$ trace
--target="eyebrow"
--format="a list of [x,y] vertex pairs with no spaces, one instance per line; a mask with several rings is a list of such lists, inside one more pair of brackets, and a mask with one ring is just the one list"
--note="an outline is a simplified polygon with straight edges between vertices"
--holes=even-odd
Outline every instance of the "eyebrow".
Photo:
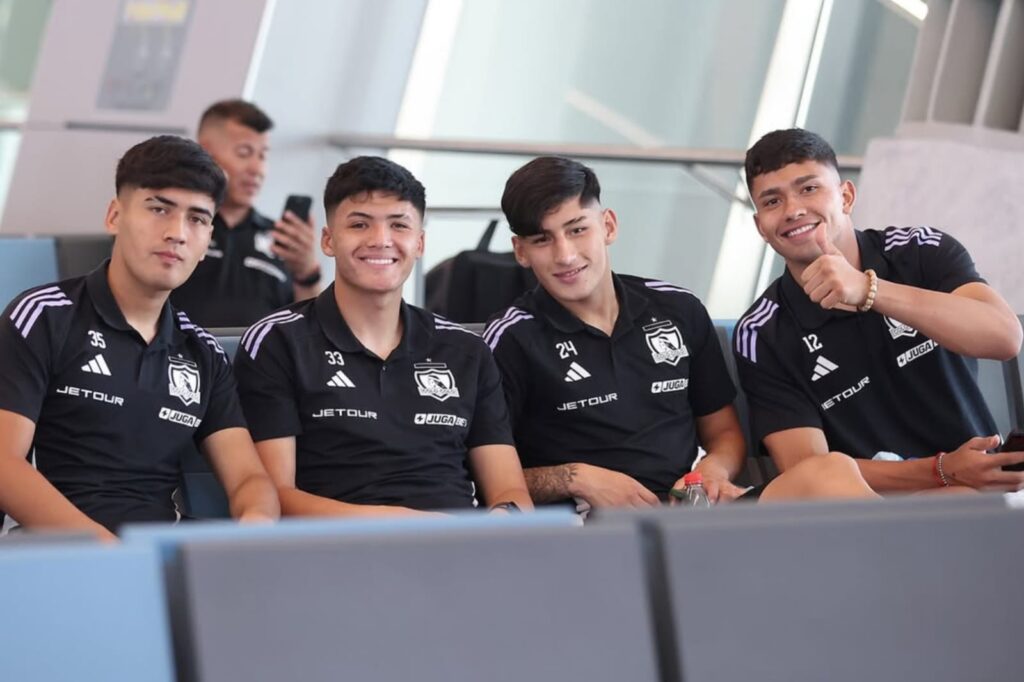
[[584,213],[578,216],[563,223],[563,228],[581,222],[585,220],[587,216]]
[[[807,175],[801,176],[793,180],[789,185],[794,187],[801,185],[811,180],[819,178],[818,174],[809,174]],[[773,195],[781,194],[781,189],[777,187],[772,187],[764,190],[758,194],[758,199],[768,196]]]
[[[348,218],[359,217],[373,220],[376,216],[360,211],[352,211],[346,217]],[[412,218],[408,212],[402,212],[404,213],[389,214],[385,217],[388,219],[403,219],[408,220]]]
[[[173,207],[178,207],[178,203],[161,195],[154,195],[147,197],[147,201],[154,200],[166,206]],[[213,219],[213,214],[210,210],[200,206],[190,206],[187,210],[191,212],[205,215]]]

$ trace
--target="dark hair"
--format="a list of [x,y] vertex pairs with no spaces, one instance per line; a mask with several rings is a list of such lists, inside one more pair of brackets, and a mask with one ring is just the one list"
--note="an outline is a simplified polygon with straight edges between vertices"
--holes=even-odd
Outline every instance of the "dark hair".
[[512,231],[519,236],[527,236],[540,233],[543,217],[567,200],[578,197],[582,206],[600,201],[600,184],[592,169],[576,161],[562,157],[538,157],[515,171],[507,180],[501,201],[501,206]]
[[266,113],[253,103],[240,99],[230,99],[216,102],[206,109],[200,118],[199,130],[211,123],[218,123],[230,120],[238,123],[259,133],[265,133],[273,127],[273,121]]
[[115,189],[118,194],[125,187],[154,189],[175,188],[201,192],[211,197],[218,209],[224,199],[226,180],[224,173],[209,155],[196,142],[176,136],[164,135],[151,138],[130,148],[118,162],[115,177]]
[[327,183],[324,194],[324,207],[329,220],[333,210],[344,200],[355,195],[378,192],[397,196],[400,200],[409,201],[418,211],[422,219],[425,211],[425,190],[422,184],[403,166],[384,158],[372,156],[359,156],[339,165]]
[[776,171],[789,164],[813,161],[828,165],[838,171],[838,164],[834,150],[825,140],[815,133],[799,128],[772,131],[762,137],[747,151],[744,165],[747,187],[751,191],[754,178],[760,175]]

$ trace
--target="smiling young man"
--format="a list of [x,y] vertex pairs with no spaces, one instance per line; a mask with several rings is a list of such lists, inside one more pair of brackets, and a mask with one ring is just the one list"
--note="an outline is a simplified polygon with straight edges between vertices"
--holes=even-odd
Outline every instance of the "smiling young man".
[[199,324],[208,327],[242,327],[281,307],[316,295],[319,291],[320,271],[315,249],[315,230],[311,220],[303,221],[288,211],[276,222],[254,209],[267,170],[270,131],[273,126],[272,119],[254,104],[243,100],[225,100],[211,105],[201,116],[197,137],[199,143],[226,173],[228,182],[224,201],[213,221],[213,234],[208,252],[189,280],[172,295],[172,302]]
[[470,331],[402,301],[402,288],[424,248],[423,216],[426,200],[423,187],[407,169],[380,157],[359,157],[339,166],[326,185],[324,203],[328,222],[322,233],[322,249],[335,260],[335,282],[314,300],[302,302],[261,319],[244,334],[236,361],[241,397],[261,456],[278,488],[284,513],[291,515],[405,515],[430,510],[469,508],[474,504],[474,481],[478,499],[489,507],[510,510],[532,507],[512,441],[498,372],[484,343]]
[[[840,178],[834,151],[822,138],[806,130],[792,129],[768,133],[748,151],[745,165],[748,188],[756,208],[755,223],[762,238],[786,260],[786,269],[737,324],[734,350],[743,387],[749,397],[754,430],[782,470],[832,449],[854,455],[867,481],[878,491],[912,491],[951,486],[1015,490],[1024,485],[1024,473],[1001,470],[1003,466],[1024,461],[1024,453],[987,454],[1000,443],[996,428],[975,381],[975,358],[1008,359],[1019,353],[1023,331],[1009,304],[980,277],[969,254],[955,239],[931,227],[889,227],[884,230],[855,231],[851,215],[857,194],[853,184]],[[906,461],[873,461],[877,452],[895,452]]]
[[[746,448],[733,404],[735,393],[711,320],[700,301],[688,290],[663,282],[611,272],[607,248],[619,236],[616,213],[600,204],[600,182],[590,168],[570,159],[543,156],[526,164],[508,178],[501,204],[512,230],[517,262],[532,269],[540,285],[490,321],[484,334],[501,370],[518,450],[531,494],[537,503],[556,503],[575,498],[591,506],[653,506],[668,498],[670,488],[682,488],[681,478],[693,466],[700,444],[708,453],[697,466],[712,501],[733,500],[746,492],[730,482],[743,466]],[[873,496],[849,458],[837,455],[811,461],[747,496],[766,499]]]
[[[213,338],[166,302],[170,291],[185,281],[207,248],[213,217],[224,190],[224,174],[195,142],[164,135],[134,146],[121,158],[116,171],[116,195],[107,209],[106,228],[115,238],[111,259],[89,275],[29,290],[12,301],[0,322],[0,486],[0,506],[25,528],[88,530],[106,538],[114,528],[126,522],[175,520],[178,516],[171,497],[180,475],[179,452],[192,441],[205,452],[229,495],[232,515],[244,519],[274,519],[279,512],[276,496],[246,430],[227,357]],[[26,458],[33,453],[35,468]]]

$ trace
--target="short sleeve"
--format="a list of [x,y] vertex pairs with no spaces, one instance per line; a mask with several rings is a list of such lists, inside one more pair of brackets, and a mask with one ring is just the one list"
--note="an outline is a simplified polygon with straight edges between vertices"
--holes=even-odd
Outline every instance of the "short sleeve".
[[293,378],[297,374],[282,335],[273,330],[258,347],[255,359],[245,347],[239,347],[235,359],[235,370],[241,404],[254,442],[297,435],[303,432]]
[[922,284],[925,288],[948,293],[965,284],[976,282],[985,282],[978,272],[970,254],[960,242],[948,234],[933,231],[940,236],[937,246],[923,240],[918,247],[920,254],[921,271],[924,280]]
[[0,408],[23,416],[37,423],[48,390],[53,364],[53,330],[39,315],[41,310],[37,299],[34,306],[32,296],[38,296],[38,292],[26,294],[15,299],[4,312],[0,327]]
[[736,396],[736,390],[725,363],[724,356],[713,324],[704,306],[696,301],[693,311],[690,315],[690,328],[694,330],[694,340],[696,344],[690,363],[690,402],[695,416],[705,416],[733,403]]
[[802,389],[787,377],[771,350],[762,343],[758,346],[756,363],[734,351],[740,383],[748,401],[752,433],[755,442],[761,442],[765,436],[788,429],[804,427],[823,428],[819,410]]
[[239,401],[236,383],[231,367],[225,357],[218,352],[212,352],[212,381],[213,385],[208,407],[202,422],[195,435],[195,442],[200,442],[212,434],[224,429],[239,427],[246,428],[246,422]]
[[477,397],[472,421],[466,441],[467,448],[496,444],[505,444],[510,445],[514,443],[510,426],[509,415],[500,374],[494,359],[481,342],[480,359],[478,374]]
[[509,414],[509,419],[512,429],[515,430],[526,400],[528,381],[525,376],[524,371],[527,366],[525,355],[516,340],[512,338],[507,338],[497,343],[493,351],[494,360],[499,371],[503,391]]

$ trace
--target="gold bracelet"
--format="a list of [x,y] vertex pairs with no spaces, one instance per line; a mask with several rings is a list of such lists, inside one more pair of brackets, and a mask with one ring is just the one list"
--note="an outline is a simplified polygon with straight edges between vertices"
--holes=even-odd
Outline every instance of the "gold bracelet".
[[868,312],[873,306],[877,294],[878,280],[876,273],[873,269],[869,269],[864,272],[868,277],[869,281],[868,294],[863,304],[858,307],[859,312]]

